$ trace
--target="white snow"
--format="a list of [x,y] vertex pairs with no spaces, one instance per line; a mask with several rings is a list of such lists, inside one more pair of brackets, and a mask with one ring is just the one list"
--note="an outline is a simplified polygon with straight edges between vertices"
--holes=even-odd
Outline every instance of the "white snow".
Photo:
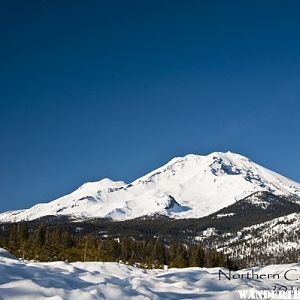
[[[215,152],[206,156],[190,155],[173,159],[165,165],[134,181],[130,185],[122,181],[115,182],[107,178],[97,182],[90,182],[83,185],[72,193],[48,203],[38,204],[29,209],[17,211],[7,212],[0,214],[0,221],[12,222],[22,220],[29,220],[48,215],[68,215],[77,219],[99,217],[109,217],[116,220],[124,220],[157,213],[168,215],[177,218],[184,218],[201,217],[217,211],[257,191],[268,191],[278,195],[291,195],[300,196],[300,184],[295,182],[254,163],[247,158],[238,154],[230,153]],[[172,208],[168,207],[172,198],[180,205]]]
[[230,217],[236,215],[233,213],[229,213],[225,214],[217,214],[217,218]]
[[235,254],[235,257],[242,258],[251,255],[251,252],[261,253],[261,255],[278,255],[284,251],[295,250],[299,250],[300,248],[299,238],[300,220],[300,213],[293,213],[288,215],[276,218],[272,220],[247,227],[245,227],[240,231],[236,233],[227,233],[222,236],[227,239],[217,246],[218,250],[230,254]]
[[[145,270],[118,263],[103,263],[99,262],[79,263],[54,262],[48,263],[41,263],[22,261],[2,256],[0,250],[0,300],[36,300],[48,299],[55,300],[72,300],[76,299],[85,300],[107,299],[109,300],[122,299],[203,299],[226,300],[240,299],[239,294],[241,290],[249,291],[253,288],[260,290],[271,290],[274,285],[278,287],[285,285],[290,286],[298,282],[289,282],[282,276],[287,270],[294,269],[289,275],[298,278],[300,273],[300,264],[274,265],[253,268],[254,274],[281,274],[279,279],[249,279],[243,278],[228,280],[222,275],[219,281],[219,268],[196,268],[174,269],[165,270],[161,269]],[[253,271],[249,269],[232,272],[241,275]],[[229,270],[221,269],[227,276]]]
[[209,237],[213,235],[217,235],[218,234],[215,228],[207,228],[206,230],[202,231],[202,235],[206,237]]

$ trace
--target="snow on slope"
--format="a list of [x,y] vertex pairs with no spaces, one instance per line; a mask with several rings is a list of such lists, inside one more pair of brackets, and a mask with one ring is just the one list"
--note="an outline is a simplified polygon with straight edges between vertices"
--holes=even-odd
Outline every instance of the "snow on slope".
[[0,221],[10,221],[29,220],[48,215],[70,215],[76,218],[109,217],[113,219],[122,220],[157,213],[165,214],[178,218],[200,217],[210,214],[243,198],[254,192],[264,190],[279,195],[291,195],[300,196],[300,184],[295,182],[256,164],[245,157],[229,152],[225,153],[215,152],[206,156],[190,155],[173,159],[165,165],[136,180],[130,184],[122,182],[115,182],[109,179],[87,183],[72,193],[46,204],[38,204],[30,209],[4,213],[0,214]]
[[[242,279],[226,280],[223,275],[219,281],[219,268],[193,268],[160,270],[156,269],[146,270],[116,263],[91,262],[87,263],[69,263],[61,262],[43,263],[25,262],[5,257],[0,255],[0,300],[38,299],[69,300],[77,299],[84,300],[145,299],[157,300],[162,299],[203,299],[226,300],[240,299],[239,291],[254,288],[258,290],[270,290],[274,285],[281,286],[294,284],[284,279],[283,274],[286,270],[295,269],[291,275],[300,274],[300,264],[278,265],[272,265],[264,267],[257,267],[252,270],[257,274],[276,274],[281,273],[280,279]],[[245,274],[250,269],[237,271],[238,274]],[[228,275],[228,270],[222,269],[224,273]]]
[[[222,243],[222,247],[218,249],[228,254],[237,253],[236,258],[242,258],[245,256],[250,256],[253,251],[257,253],[262,253],[267,256],[272,255],[278,256],[285,251],[288,251],[300,249],[299,237],[300,227],[300,213],[293,213],[285,216],[276,218],[270,221],[253,225],[248,227],[244,227],[241,231],[235,233],[226,234],[226,240]],[[252,243],[250,247],[244,246],[248,243]]]

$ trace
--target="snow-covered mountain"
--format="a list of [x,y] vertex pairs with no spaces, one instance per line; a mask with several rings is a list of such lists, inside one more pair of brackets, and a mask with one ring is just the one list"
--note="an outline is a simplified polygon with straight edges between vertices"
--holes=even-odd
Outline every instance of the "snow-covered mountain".
[[99,181],[86,183],[73,192],[49,203],[38,204],[29,209],[0,213],[0,222],[13,222],[23,220],[30,220],[49,215],[63,215],[70,216],[76,219],[103,217],[119,220],[131,219],[145,215],[162,214],[178,218],[185,218],[200,217],[211,214],[244,198],[258,191],[266,191],[275,195],[279,195],[300,197],[300,184],[271,171],[238,154],[230,153],[215,152],[206,156],[194,155],[190,154],[183,157],[174,158],[165,165],[128,184],[122,181],[113,181],[107,178]]

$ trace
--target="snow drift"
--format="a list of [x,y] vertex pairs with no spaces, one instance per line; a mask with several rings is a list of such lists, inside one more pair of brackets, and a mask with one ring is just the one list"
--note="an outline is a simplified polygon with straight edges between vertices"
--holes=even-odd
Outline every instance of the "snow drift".
[[[0,251],[0,300],[40,299],[71,300],[75,299],[86,300],[106,299],[110,300],[119,299],[204,299],[225,300],[240,299],[239,291],[254,288],[258,290],[269,290],[275,286],[292,285],[282,276],[278,279],[241,279],[227,280],[223,275],[219,281],[219,268],[195,268],[160,270],[156,269],[146,270],[116,263],[103,263],[99,262],[79,263],[54,262],[50,263],[38,263],[16,260],[5,255],[6,252]],[[253,268],[254,272],[258,274],[282,274],[288,270],[294,269],[293,276],[300,273],[300,264],[290,264],[288,265],[275,265]],[[241,270],[236,273],[244,274],[252,270]],[[222,269],[225,274],[229,270]]]

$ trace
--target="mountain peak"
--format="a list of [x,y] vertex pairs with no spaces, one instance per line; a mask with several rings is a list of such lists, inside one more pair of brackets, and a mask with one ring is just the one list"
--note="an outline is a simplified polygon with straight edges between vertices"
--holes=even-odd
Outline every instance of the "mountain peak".
[[26,219],[33,219],[48,215],[67,215],[77,219],[84,218],[107,217],[120,220],[134,218],[157,213],[164,214],[177,218],[201,217],[217,211],[256,192],[265,191],[277,195],[293,195],[300,198],[300,184],[269,170],[253,162],[244,156],[229,152],[215,152],[205,155],[188,154],[182,157],[174,158],[164,165],[128,184],[122,181],[114,181],[106,177],[99,181],[86,183],[73,192],[49,203],[37,205],[27,210],[0,214],[0,221],[16,221]]
[[240,154],[229,151],[225,152],[213,152],[206,155],[191,154],[191,153],[180,157],[176,157],[170,160],[166,165],[170,165],[175,164],[179,162],[190,161],[196,161],[213,159],[220,158],[229,160],[234,161],[241,161],[239,160],[246,161],[251,161],[250,159]]
[[83,190],[81,189],[88,190],[95,190],[113,188],[117,188],[123,186],[124,186],[127,184],[123,181],[115,181],[109,178],[104,178],[100,180],[92,182],[87,182],[81,185],[78,189],[79,190]]

